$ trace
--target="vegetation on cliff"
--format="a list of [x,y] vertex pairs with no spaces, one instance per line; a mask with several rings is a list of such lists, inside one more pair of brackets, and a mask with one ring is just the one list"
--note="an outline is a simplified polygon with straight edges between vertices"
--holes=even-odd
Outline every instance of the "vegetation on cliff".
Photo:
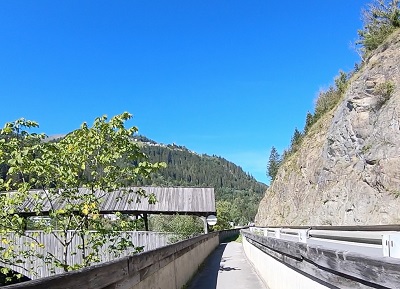
[[350,73],[340,72],[332,86],[327,90],[320,93],[313,113],[307,112],[304,130],[300,132],[296,129],[293,135],[290,147],[283,154],[283,160],[273,182],[261,202],[256,218],[256,223],[263,226],[300,225],[362,225],[398,223],[400,219],[398,191],[400,180],[398,172],[399,162],[398,144],[400,140],[400,126],[398,110],[400,106],[400,76],[398,72],[400,44],[399,13],[399,1],[375,1],[364,12],[364,28],[359,31],[362,61]]
[[[347,73],[343,71],[339,71],[339,75],[334,78],[334,85],[331,85],[327,90],[323,90],[319,92],[315,105],[315,109],[313,113],[307,112],[304,129],[301,131],[295,128],[290,145],[282,154],[282,161],[278,163],[279,165],[298,150],[302,142],[304,135],[308,133],[310,129],[319,119],[338,105],[342,99],[352,76],[362,68],[367,58],[371,56],[372,52],[378,48],[396,29],[400,28],[400,5],[399,0],[375,0],[362,11],[363,24],[363,28],[357,31],[359,38],[356,42],[357,50],[362,60],[361,64],[356,63],[354,70]],[[389,81],[376,88],[381,96],[380,103],[383,104],[392,95],[394,88],[394,84]],[[272,148],[270,156],[270,160],[276,153]],[[267,173],[274,181],[276,172],[272,178],[268,169]]]
[[400,27],[400,11],[399,0],[393,0],[389,1],[383,0],[375,0],[367,6],[367,8],[362,12],[363,22],[363,28],[358,31],[359,39],[356,44],[360,45],[360,56],[364,59],[370,56],[375,49],[386,40],[388,36]]

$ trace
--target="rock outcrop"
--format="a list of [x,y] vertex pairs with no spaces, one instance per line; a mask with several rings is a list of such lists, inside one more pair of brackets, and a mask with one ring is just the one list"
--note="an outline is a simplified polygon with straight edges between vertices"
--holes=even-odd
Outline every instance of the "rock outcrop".
[[354,225],[391,224],[400,222],[400,32],[397,32],[375,52],[352,78],[341,102],[331,111],[313,125],[303,140],[301,147],[282,164],[275,180],[269,188],[260,204],[256,218],[256,225]]

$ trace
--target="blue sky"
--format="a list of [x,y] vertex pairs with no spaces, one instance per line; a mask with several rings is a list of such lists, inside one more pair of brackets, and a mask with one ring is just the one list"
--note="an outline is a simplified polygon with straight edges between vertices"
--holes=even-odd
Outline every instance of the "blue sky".
[[140,134],[162,143],[176,143],[199,153],[221,156],[239,165],[258,180],[267,183],[266,170],[270,149],[273,145],[281,152],[288,147],[295,127],[302,129],[307,111],[313,111],[318,91],[329,86],[340,69],[349,72],[360,59],[351,46],[357,38],[357,30],[362,27],[361,10],[369,1],[352,0],[296,1],[291,2],[258,0],[149,1],[24,1],[4,0],[0,5],[0,125],[21,117],[38,121],[41,131],[49,135],[69,132],[85,121],[91,123],[95,117],[105,114],[111,116],[128,110],[135,118],[128,124],[138,126]]

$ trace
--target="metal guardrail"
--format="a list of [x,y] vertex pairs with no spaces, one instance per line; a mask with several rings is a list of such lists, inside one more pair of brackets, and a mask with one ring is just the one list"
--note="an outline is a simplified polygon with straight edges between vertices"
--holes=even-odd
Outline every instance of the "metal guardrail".
[[285,240],[315,245],[333,249],[337,249],[345,251],[360,253],[371,256],[400,258],[400,225],[386,225],[384,226],[337,226],[283,227],[251,227],[250,231],[254,233],[269,237]]
[[[323,288],[400,288],[400,260],[395,249],[399,247],[399,232],[395,231],[337,230],[341,228],[333,230],[325,230],[309,228],[267,228],[253,227],[248,230],[242,230],[243,242],[249,253],[249,257],[256,261],[256,268],[261,267],[263,271],[270,273],[266,280],[272,279],[271,283],[266,284],[271,288],[294,288],[293,286],[283,287],[282,284],[288,285],[297,282],[290,278],[299,273],[308,280],[327,286]],[[318,288],[309,284],[301,283],[298,288]],[[282,277],[294,282],[280,282]],[[282,269],[285,275],[281,276]],[[280,267],[282,263],[286,267]],[[280,277],[275,278],[276,274]]]

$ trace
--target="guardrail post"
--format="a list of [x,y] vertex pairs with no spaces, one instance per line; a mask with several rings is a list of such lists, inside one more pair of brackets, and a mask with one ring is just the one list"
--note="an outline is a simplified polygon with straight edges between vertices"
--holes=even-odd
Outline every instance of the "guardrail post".
[[275,231],[275,238],[280,239],[281,237],[281,228],[277,228]]
[[393,233],[389,234],[384,234],[382,237],[383,256],[387,257],[400,258],[400,233]]
[[307,230],[299,230],[298,232],[299,242],[303,243],[307,243],[307,239],[309,238],[309,229],[305,229]]

